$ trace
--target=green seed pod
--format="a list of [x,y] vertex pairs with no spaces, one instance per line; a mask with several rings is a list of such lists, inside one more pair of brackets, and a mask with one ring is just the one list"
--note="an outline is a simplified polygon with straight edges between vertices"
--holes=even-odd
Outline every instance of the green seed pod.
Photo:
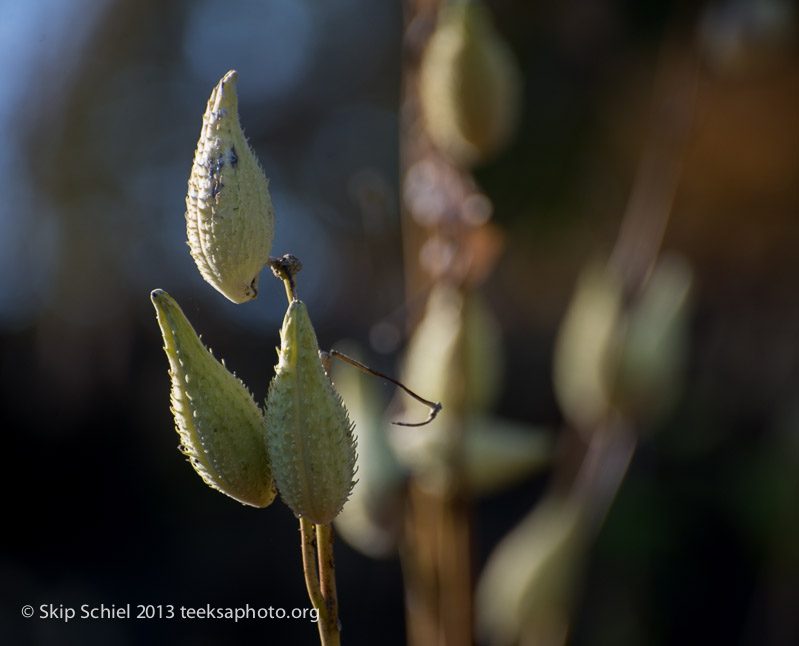
[[356,443],[347,411],[322,366],[316,337],[304,303],[295,299],[289,305],[281,331],[281,345],[276,373],[269,390],[266,410],[267,442],[274,478],[283,499],[298,517],[304,517],[316,524],[329,524],[341,511],[352,490],[356,458]]
[[154,290],[151,295],[164,341],[164,348],[170,364],[171,390],[171,409],[174,415],[183,453],[188,456],[193,467],[208,485],[245,504],[257,507],[267,507],[276,495],[264,441],[265,423],[262,412],[242,382],[225,368],[202,343],[177,303],[163,290]]
[[274,211],[266,178],[253,151],[246,140],[239,122],[236,88],[237,72],[229,71],[214,89],[208,102],[188,184],[186,220],[189,247],[199,270],[206,281],[233,302],[242,303],[256,298],[259,273],[269,259],[274,233]]
[[550,493],[513,529],[504,537],[491,554],[480,576],[475,593],[476,625],[482,642],[494,644],[543,643],[537,639],[546,634],[544,643],[565,644],[569,615],[573,607],[575,595],[579,592],[580,574],[584,566],[589,545],[584,508],[576,498],[563,499]]
[[692,270],[686,260],[673,254],[664,254],[655,265],[644,289],[630,308],[624,333],[616,339],[619,349],[619,363],[613,391],[613,399],[618,408],[637,419],[651,424],[669,410],[680,390],[688,351],[688,323],[691,299]]
[[618,340],[626,328],[622,285],[615,275],[600,264],[592,263],[582,271],[570,304],[560,327],[555,347],[553,379],[557,398],[565,417],[581,432],[590,433],[600,425],[613,408],[613,384],[618,366]]
[[496,154],[507,142],[516,128],[521,100],[521,75],[511,51],[494,28],[489,12],[479,1],[449,3],[440,14],[437,27],[426,48],[421,65],[419,86],[421,107],[430,137],[439,149],[459,163],[470,165]]

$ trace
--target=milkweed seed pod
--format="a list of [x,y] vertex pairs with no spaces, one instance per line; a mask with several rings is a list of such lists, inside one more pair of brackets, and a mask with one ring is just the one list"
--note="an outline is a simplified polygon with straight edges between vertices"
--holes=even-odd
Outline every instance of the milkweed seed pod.
[[481,294],[474,290],[461,290],[440,282],[430,291],[424,316],[413,335],[407,351],[402,379],[436,401],[446,402],[449,411],[462,411],[468,414],[489,410],[500,393],[503,368],[503,350],[499,324]]
[[171,390],[171,406],[181,443],[181,449],[197,472],[208,485],[245,504],[257,507],[269,506],[276,495],[264,441],[265,423],[263,414],[242,382],[225,368],[202,343],[177,303],[163,290],[154,290],[151,295],[164,341],[164,348],[170,364]]
[[478,415],[469,419],[464,438],[465,444],[464,466],[466,485],[475,496],[484,496],[497,493],[517,484],[533,474],[542,470],[550,464],[553,452],[552,433],[546,429],[517,423],[496,417],[484,415]]
[[502,346],[498,323],[478,292],[471,290],[463,290],[440,282],[430,291],[424,316],[414,332],[408,347],[402,372],[402,380],[434,400],[444,402],[448,411],[447,417],[428,427],[391,429],[388,436],[401,462],[415,474],[417,483],[431,492],[442,494],[456,483],[461,466],[468,466],[467,438],[476,415],[489,411],[497,395],[502,373]]
[[236,88],[237,72],[229,71],[214,89],[208,102],[188,184],[186,220],[189,247],[199,270],[206,281],[234,303],[242,303],[256,298],[259,273],[269,259],[274,233],[274,211],[266,178],[253,151],[246,140],[239,122]]
[[688,262],[678,255],[664,254],[657,262],[643,291],[630,308],[623,337],[617,339],[619,350],[618,374],[614,384],[614,403],[619,409],[641,421],[654,422],[670,409],[680,391],[689,346],[688,329],[691,300],[692,270]]
[[483,5],[475,0],[470,2],[455,2],[444,7],[439,17],[437,27],[426,48],[421,65],[419,86],[421,107],[430,137],[438,148],[458,162],[469,166],[495,154],[508,142],[516,127],[521,101],[521,76],[511,51],[493,27],[491,16]]
[[576,498],[562,499],[550,493],[513,529],[507,534],[491,553],[478,581],[475,593],[476,624],[481,641],[494,644],[533,643],[542,635],[552,636],[548,643],[565,643],[567,629],[588,547],[588,536],[584,510]]
[[298,517],[304,517],[316,524],[328,524],[338,515],[353,489],[356,457],[356,443],[347,411],[324,370],[319,354],[317,340],[304,303],[295,299],[289,305],[281,331],[281,344],[276,372],[269,390],[266,409],[267,443],[274,478],[283,500]]
[[599,426],[612,410],[642,422],[652,422],[668,410],[679,390],[682,370],[688,347],[687,331],[692,275],[691,269],[682,258],[666,254],[657,262],[643,290],[628,303],[624,303],[622,283],[608,268],[591,265],[584,270],[559,332],[555,350],[554,381],[556,395],[566,418],[580,430],[589,431]]
[[591,263],[581,273],[570,304],[559,329],[554,354],[553,378],[556,397],[566,419],[580,431],[590,433],[604,420],[612,409],[613,385],[618,367],[618,349],[617,340],[625,328],[623,294],[623,286],[614,274],[598,263]]
[[[336,389],[347,403],[349,414],[358,429],[358,482],[342,512],[335,518],[335,527],[337,535],[359,552],[371,558],[386,558],[396,553],[402,522],[402,504],[408,473],[398,462],[388,442],[384,426],[384,413],[379,390],[382,386],[373,377],[342,362],[332,362],[330,374],[334,381]],[[357,357],[360,353],[357,347],[347,348],[348,343],[344,342],[345,347],[335,346],[350,356]]]

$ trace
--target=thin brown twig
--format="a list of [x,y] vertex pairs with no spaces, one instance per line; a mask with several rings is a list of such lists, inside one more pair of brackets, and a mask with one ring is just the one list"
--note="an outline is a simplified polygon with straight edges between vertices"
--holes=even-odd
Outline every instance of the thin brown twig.
[[395,425],[410,427],[418,427],[423,426],[431,422],[443,408],[441,402],[433,402],[418,395],[396,379],[379,372],[334,349],[332,349],[326,353],[328,356],[337,358],[373,376],[387,381],[400,388],[414,399],[427,406],[430,410],[426,421],[416,423],[404,422],[391,422]]

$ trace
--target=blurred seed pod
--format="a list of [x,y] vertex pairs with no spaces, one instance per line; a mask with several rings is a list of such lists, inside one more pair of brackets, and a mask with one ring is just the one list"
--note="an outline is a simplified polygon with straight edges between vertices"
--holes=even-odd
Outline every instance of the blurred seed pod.
[[692,278],[692,272],[687,262],[679,256],[672,254],[661,257],[653,270],[644,290],[629,310],[623,338],[617,340],[619,347],[618,366],[613,398],[617,407],[634,418],[650,422],[669,409],[679,390],[684,366],[688,352],[687,326]]
[[329,524],[339,513],[352,491],[356,459],[356,442],[346,408],[329,379],[321,362],[317,340],[304,303],[295,299],[290,303],[283,322],[276,374],[269,388],[266,411],[267,441],[273,475],[283,500],[298,517],[304,517],[316,524]]
[[206,349],[176,302],[163,290],[155,290],[150,294],[164,341],[164,348],[170,365],[171,389],[171,409],[174,415],[183,453],[188,456],[193,467],[208,485],[245,504],[257,507],[267,507],[276,495],[264,440],[265,422],[261,411],[242,382],[232,374]]
[[[513,486],[546,467],[550,462],[553,448],[550,434],[544,429],[477,414],[463,420],[461,431],[464,486],[472,494],[479,497],[494,494]],[[417,428],[391,428],[390,433],[391,444],[400,460],[414,470],[420,484],[428,490],[436,492],[445,491],[449,484],[452,454],[451,439],[447,428],[441,425]]]
[[421,107],[430,137],[439,149],[462,165],[469,166],[486,159],[500,151],[513,135],[517,124],[521,99],[521,74],[511,51],[495,29],[489,12],[479,1],[448,3],[440,13],[436,29],[426,48],[421,65],[419,87]]
[[579,279],[572,299],[558,333],[554,357],[554,385],[557,398],[564,416],[579,430],[591,431],[606,417],[611,405],[613,383],[617,369],[616,340],[623,322],[622,284],[605,268],[595,263],[586,267]]
[[452,413],[473,413],[486,411],[492,406],[501,391],[504,365],[502,340],[498,322],[479,292],[472,290],[461,290],[442,282],[435,285],[429,294],[425,314],[414,333],[408,348],[403,373],[405,383],[412,384],[414,389],[430,399],[444,403],[450,417]]
[[460,289],[438,282],[431,291],[424,316],[414,333],[409,345],[403,370],[403,381],[432,400],[443,402],[447,415],[430,426],[417,428],[405,427],[391,429],[390,440],[400,460],[419,477],[422,486],[441,492],[450,486],[454,464],[466,459],[466,434],[474,417],[482,414],[491,407],[501,388],[501,376],[503,369],[502,346],[498,323],[478,292]]
[[476,616],[478,633],[484,642],[497,646],[532,643],[553,645],[565,643],[573,598],[585,556],[587,543],[579,506],[572,500],[552,496],[544,500],[515,528],[501,541],[491,554],[478,582],[476,592]]
[[668,409],[678,390],[688,347],[686,327],[692,272],[685,260],[673,254],[660,257],[642,291],[625,306],[622,301],[622,286],[609,269],[595,265],[588,266],[580,278],[573,298],[560,329],[555,349],[554,372],[555,391],[564,416],[579,430],[588,433],[599,426],[612,409],[641,422],[651,422]]
[[214,89],[208,102],[188,184],[186,220],[189,248],[200,272],[206,281],[233,302],[242,303],[256,298],[259,274],[269,258],[274,234],[274,211],[265,176],[252,149],[247,142],[239,122],[236,88],[237,72],[229,71]]
[[[388,443],[379,382],[373,377],[340,362],[332,362],[331,372],[336,388],[346,402],[350,416],[358,429],[358,481],[353,490],[349,500],[335,520],[336,533],[355,549],[372,558],[384,558],[395,554],[402,521],[402,506],[407,473],[399,463]],[[353,357],[357,357],[358,352],[336,344],[336,348]]]
[[544,429],[490,417],[479,416],[470,420],[465,438],[466,448],[466,475],[467,485],[474,494],[479,496],[492,494],[511,487],[544,468],[550,463],[553,449],[552,436]]

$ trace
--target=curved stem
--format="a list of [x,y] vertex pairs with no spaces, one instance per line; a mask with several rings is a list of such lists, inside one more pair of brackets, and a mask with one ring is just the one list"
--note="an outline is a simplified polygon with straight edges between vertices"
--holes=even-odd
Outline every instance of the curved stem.
[[[400,426],[417,427],[423,426],[431,422],[443,408],[441,402],[433,402],[418,395],[396,379],[375,370],[344,354],[332,348],[330,351],[321,354],[337,358],[361,370],[370,375],[387,381],[400,388],[410,396],[419,402],[429,407],[429,413],[426,421],[415,423],[393,421],[392,424]],[[327,366],[325,363],[325,368],[327,372]]]

